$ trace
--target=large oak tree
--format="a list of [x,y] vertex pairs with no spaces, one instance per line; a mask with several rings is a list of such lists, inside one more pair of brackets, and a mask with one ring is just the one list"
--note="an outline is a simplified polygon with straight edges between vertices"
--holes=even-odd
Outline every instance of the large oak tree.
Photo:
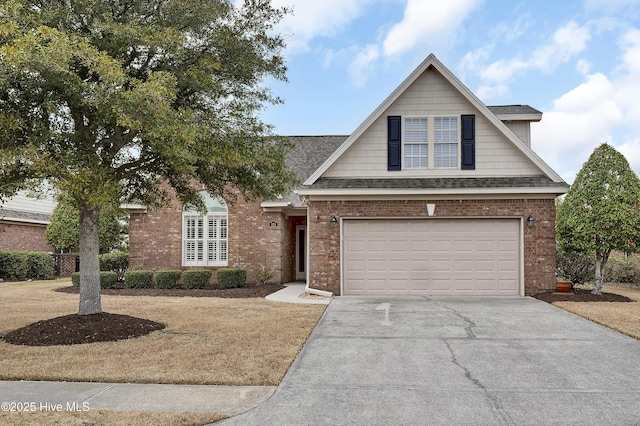
[[580,171],[565,198],[558,206],[556,228],[557,239],[561,249],[568,252],[582,252],[595,254],[595,282],[593,293],[600,294],[602,288],[603,272],[611,252],[615,250],[623,252],[637,251],[640,246],[640,181],[631,169],[625,157],[611,146],[605,143],[596,148]]
[[230,0],[6,0],[0,4],[0,197],[9,197],[19,190],[45,183],[72,197],[80,212],[80,239],[81,275],[79,314],[101,313],[98,258],[98,220],[102,207],[120,202],[139,202],[155,208],[166,204],[170,194],[160,182],[168,183],[181,202],[203,207],[194,182],[226,198],[239,193],[247,198],[268,197],[287,192],[295,179],[284,163],[289,147],[285,139],[274,136],[272,127],[259,120],[258,113],[265,104],[281,102],[264,84],[266,79],[286,80],[282,52],[284,40],[272,28],[288,11],[271,7],[269,0],[245,0],[243,7],[235,7]]

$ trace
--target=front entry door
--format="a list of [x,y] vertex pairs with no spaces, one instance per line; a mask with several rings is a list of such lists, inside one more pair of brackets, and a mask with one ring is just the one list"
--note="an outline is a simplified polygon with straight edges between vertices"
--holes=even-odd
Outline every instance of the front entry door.
[[306,280],[306,225],[297,225],[296,228],[296,280]]

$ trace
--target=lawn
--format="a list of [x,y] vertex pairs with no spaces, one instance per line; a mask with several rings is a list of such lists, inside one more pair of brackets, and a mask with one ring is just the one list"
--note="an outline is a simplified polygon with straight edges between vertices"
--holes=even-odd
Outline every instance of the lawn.
[[[574,302],[564,301],[562,302],[554,302],[553,305],[612,329],[632,337],[640,340],[640,303],[634,302]],[[604,286],[603,291],[607,292],[620,294],[637,301],[640,302],[640,287],[630,287]]]
[[[102,307],[105,312],[135,316],[167,324],[166,328],[143,337],[113,342],[103,342],[79,345],[38,347],[13,345],[0,341],[0,380],[47,380],[230,385],[278,385],[313,328],[324,311],[325,306],[269,302],[263,298],[227,299],[208,297],[166,297],[110,296],[102,295]],[[9,331],[37,321],[77,312],[78,295],[52,291],[69,283],[0,284],[0,335]]]
[[[0,380],[34,380],[236,385],[278,385],[327,306],[270,302],[262,298],[227,299],[212,297],[159,297],[102,295],[102,307],[105,312],[135,316],[163,323],[167,328],[136,339],[65,346],[29,346],[13,345],[0,340]],[[78,295],[53,291],[71,282],[0,283],[0,335],[34,322],[78,312]],[[143,424],[199,425],[219,420],[221,416],[214,413],[155,413],[159,418],[149,423],[148,413],[105,410],[92,410],[86,413],[50,413],[42,412],[31,414],[0,413],[0,423],[7,421],[13,424],[92,424],[96,425]]]
[[[227,299],[204,297],[163,297],[102,295],[103,311],[146,318],[166,324],[165,329],[140,338],[114,342],[67,346],[33,347],[11,345],[0,340],[0,380],[49,380],[240,385],[278,385],[325,309],[325,305],[302,305],[270,302],[261,298]],[[0,335],[33,322],[77,312],[78,295],[52,291],[68,282],[0,284]],[[221,416],[215,413],[192,413],[92,410],[85,413],[51,413],[41,412],[26,414],[0,413],[0,423],[7,421],[23,425],[50,423],[65,425],[90,424],[94,425],[145,424],[201,425],[219,420]],[[556,306],[640,340],[640,303],[618,302],[553,302]],[[605,286],[605,291],[621,294],[640,302],[640,288]]]

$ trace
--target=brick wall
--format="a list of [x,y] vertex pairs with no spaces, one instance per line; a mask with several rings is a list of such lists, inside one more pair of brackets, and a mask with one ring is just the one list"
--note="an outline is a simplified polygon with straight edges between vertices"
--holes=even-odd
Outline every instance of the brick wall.
[[[274,276],[270,282],[283,283],[291,281],[295,278],[295,225],[307,218],[288,217],[278,212],[264,212],[259,202],[247,202],[239,198],[236,202],[228,204],[228,267],[239,267],[247,269],[247,282],[257,282],[257,273],[263,266],[273,271]],[[186,269],[182,264],[182,206],[175,201],[169,208],[162,210],[151,210],[146,213],[131,213],[130,218],[130,267],[137,269]],[[214,280],[216,271],[220,267],[205,267],[214,270]],[[203,267],[193,267],[199,269]]]
[[48,245],[45,241],[45,237],[46,225],[34,224],[24,224],[16,222],[3,222],[0,222],[0,250],[15,251],[21,251],[25,250],[29,251],[50,252],[54,251],[53,247]]
[[501,217],[521,217],[525,219],[530,215],[535,218],[535,227],[524,226],[524,278],[525,294],[529,295],[554,290],[556,261],[555,250],[555,205],[553,199],[520,199],[518,200],[475,200],[417,201],[313,201],[309,203],[309,213],[310,223],[307,224],[310,242],[309,253],[310,262],[309,281],[310,287],[340,294],[340,227],[331,227],[329,221],[334,214],[339,218],[356,217],[428,217],[426,204],[431,203],[436,204],[435,215],[439,217]]

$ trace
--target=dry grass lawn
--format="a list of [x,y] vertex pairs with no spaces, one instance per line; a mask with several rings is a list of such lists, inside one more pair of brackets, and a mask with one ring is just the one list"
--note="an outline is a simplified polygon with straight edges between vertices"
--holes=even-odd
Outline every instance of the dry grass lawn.
[[[140,317],[164,323],[168,327],[144,337],[122,341],[66,346],[35,347],[11,345],[0,340],[0,380],[36,380],[235,385],[278,385],[313,328],[324,311],[326,305],[302,305],[271,302],[261,298],[237,299],[172,297],[108,296],[102,295],[102,311]],[[78,312],[78,295],[52,291],[69,283],[42,283],[0,284],[0,334],[40,320]]]
[[[640,340],[640,303],[628,302],[553,302],[554,305],[592,321],[632,337]],[[604,286],[604,290],[608,292],[620,294],[640,302],[640,287],[631,288],[612,286]]]
[[120,426],[124,425],[133,426],[163,425],[182,426],[197,426],[219,421],[226,417],[213,413],[135,411],[97,410],[91,410],[84,412],[48,412],[14,413],[0,412],[0,424],[18,426],[43,425],[76,426]]

